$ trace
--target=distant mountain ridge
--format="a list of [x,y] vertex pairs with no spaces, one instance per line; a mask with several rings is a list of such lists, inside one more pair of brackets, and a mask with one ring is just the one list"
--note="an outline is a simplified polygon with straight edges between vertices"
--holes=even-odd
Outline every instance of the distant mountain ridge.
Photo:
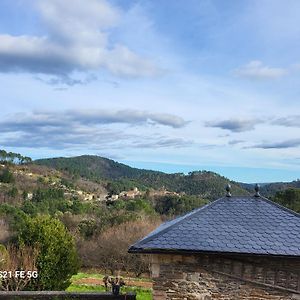
[[[289,188],[296,188],[296,189],[300,188],[300,181],[299,179],[291,182],[284,182],[264,183],[260,183],[260,192],[263,196],[267,197],[271,197],[275,195],[276,192],[285,190]],[[254,184],[250,184],[240,183],[241,187],[249,191],[252,191],[253,189]]]
[[89,155],[81,155],[83,156],[69,157],[70,158],[63,157],[43,159],[39,159],[34,161],[35,164],[43,165],[64,171],[68,171],[72,174],[87,178],[92,180],[95,179],[109,179],[113,180],[123,178],[133,179],[137,177],[142,173],[160,173],[162,172],[140,169],[131,167],[126,165],[104,157]]
[[62,171],[66,171],[74,175],[77,175],[92,180],[99,180],[116,181],[124,179],[131,180],[148,188],[155,188],[153,189],[165,188],[172,191],[194,195],[209,199],[215,199],[225,195],[225,185],[230,182],[232,186],[232,193],[236,195],[245,195],[250,193],[237,183],[213,172],[207,171],[195,171],[185,175],[181,173],[169,174],[157,171],[140,169],[131,167],[113,160],[98,156],[86,155],[80,156],[67,158],[61,157],[57,158],[41,159],[34,161],[35,164],[44,165]]

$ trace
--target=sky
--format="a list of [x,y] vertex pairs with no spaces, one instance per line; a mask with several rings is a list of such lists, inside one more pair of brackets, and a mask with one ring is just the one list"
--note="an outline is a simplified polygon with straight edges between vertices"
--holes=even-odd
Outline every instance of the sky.
[[204,0],[126,0],[0,0],[0,148],[30,156],[35,159],[40,158],[89,154],[103,156],[137,167],[172,172],[187,172],[195,170],[212,170],[231,179],[246,182],[290,181],[300,178],[300,20],[299,16],[300,4],[299,0],[246,0],[242,1]]

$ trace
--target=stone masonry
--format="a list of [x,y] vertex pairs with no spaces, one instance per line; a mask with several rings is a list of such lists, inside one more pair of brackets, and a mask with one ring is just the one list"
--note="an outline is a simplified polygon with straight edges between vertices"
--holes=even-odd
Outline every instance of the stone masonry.
[[154,291],[153,300],[211,300],[215,299],[222,300],[293,300],[300,299],[300,258],[284,258],[253,256],[215,255],[211,254],[207,255],[202,254],[190,255],[152,254],[152,275],[154,282]]

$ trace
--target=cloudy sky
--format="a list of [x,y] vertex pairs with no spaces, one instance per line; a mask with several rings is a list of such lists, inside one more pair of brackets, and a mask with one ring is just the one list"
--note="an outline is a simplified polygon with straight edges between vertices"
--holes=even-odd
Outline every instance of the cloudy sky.
[[300,178],[300,20],[299,16],[300,4],[299,0],[247,0],[243,1],[203,0],[126,0],[0,0],[0,93],[1,99],[0,122],[0,148],[21,153],[35,158],[92,154],[100,155],[135,166],[173,172],[186,172],[199,169],[213,170],[232,179],[247,182],[285,181]]

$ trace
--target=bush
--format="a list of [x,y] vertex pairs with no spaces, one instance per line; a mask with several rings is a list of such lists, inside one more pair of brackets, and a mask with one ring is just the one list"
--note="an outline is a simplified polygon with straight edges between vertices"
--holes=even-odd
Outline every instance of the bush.
[[148,200],[140,198],[136,198],[138,199],[126,200],[119,200],[112,203],[111,205],[114,209],[119,210],[125,210],[129,212],[143,212],[147,215],[150,215],[155,214],[155,211],[151,204]]
[[31,216],[36,216],[38,212],[37,206],[33,204],[30,200],[25,200],[25,201],[22,206],[21,209],[27,214]]
[[59,189],[55,189],[51,188],[44,189],[38,188],[33,194],[32,202],[41,202],[45,200],[51,200],[64,199],[64,194],[63,190]]
[[70,208],[74,215],[75,214],[82,214],[88,212],[91,208],[91,204],[89,203],[85,203],[80,200],[75,198],[74,200],[73,198],[72,206],[71,204]]
[[30,285],[30,289],[37,290],[65,290],[70,284],[70,279],[72,275],[77,273],[78,269],[78,259],[73,238],[62,223],[58,220],[45,216],[39,216],[28,220],[26,225],[20,233],[19,238],[21,244],[33,247],[38,247],[39,253],[37,260],[38,278]]
[[0,182],[5,183],[14,183],[15,181],[13,174],[10,172],[8,168],[5,168],[0,175]]
[[26,222],[27,216],[21,209],[11,205],[7,204],[0,204],[0,216],[4,216],[8,223],[11,230],[15,231],[19,231],[22,228],[24,228]]
[[95,221],[93,220],[82,220],[78,225],[79,231],[82,236],[86,239],[91,238],[93,236],[97,229],[97,225]]

